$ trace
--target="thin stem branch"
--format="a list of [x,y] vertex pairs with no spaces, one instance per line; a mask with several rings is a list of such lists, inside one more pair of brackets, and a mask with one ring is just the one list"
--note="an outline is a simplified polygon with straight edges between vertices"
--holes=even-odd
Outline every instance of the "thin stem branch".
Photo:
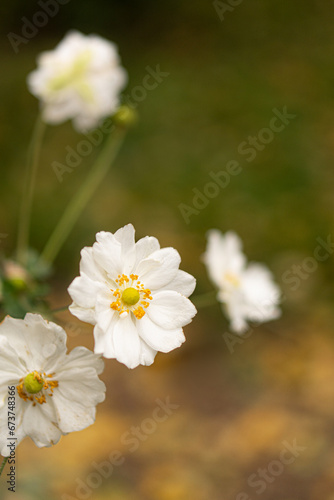
[[19,261],[23,263],[29,243],[29,239],[30,225],[32,206],[35,189],[38,168],[40,153],[42,143],[46,126],[42,119],[40,114],[37,118],[33,131],[32,137],[28,152],[27,164],[26,169],[24,190],[21,205],[18,231],[17,250],[17,257]]
[[70,202],[54,230],[49,239],[40,258],[51,265],[73,228],[83,210],[101,182],[106,175],[122,144],[125,136],[125,129],[116,129],[112,135],[108,139],[96,162],[92,167],[84,182]]
[[0,468],[0,477],[2,473],[7,462],[9,457],[5,457],[2,462]]
[[54,313],[62,312],[68,310],[69,306],[70,305],[65,305],[67,306],[63,306],[59,308],[51,310],[51,313],[56,314]]

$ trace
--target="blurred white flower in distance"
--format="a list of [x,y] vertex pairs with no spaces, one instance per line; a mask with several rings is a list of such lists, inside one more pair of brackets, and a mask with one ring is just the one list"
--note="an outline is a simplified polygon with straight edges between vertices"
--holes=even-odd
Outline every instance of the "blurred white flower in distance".
[[206,265],[210,279],[218,288],[217,300],[222,303],[223,309],[230,321],[230,328],[237,333],[244,333],[248,328],[248,322],[254,322],[261,323],[278,318],[281,312],[278,306],[281,295],[279,287],[274,283],[272,274],[264,265],[256,263],[248,263],[246,258],[242,251],[242,241],[234,232],[228,232],[224,235],[219,230],[211,230],[208,234],[208,243],[203,259]]
[[84,35],[77,31],[70,31],[54,50],[41,53],[38,58],[38,68],[28,75],[28,86],[31,93],[39,99],[41,103],[43,120],[50,124],[58,124],[72,118],[74,126],[79,132],[86,132],[98,126],[102,119],[114,113],[120,104],[119,94],[127,82],[127,73],[120,63],[116,45],[96,35]]
[[95,351],[108,358],[115,358],[129,368],[134,368],[140,365],[152,365],[157,351],[168,352],[180,346],[185,340],[182,327],[190,323],[197,310],[188,298],[194,290],[197,281],[191,275],[178,269],[182,258],[174,248],[161,248],[157,239],[153,237],[144,237],[135,243],[133,226],[129,223],[114,234],[107,232],[99,232],[92,247],[86,247],[81,251],[80,274],[70,285],[68,291],[73,301],[70,311],[81,320],[94,325]]
[[7,317],[0,325],[0,452],[3,457],[9,456],[10,452],[8,445],[15,438],[16,446],[24,437],[29,436],[38,447],[50,446],[57,443],[63,434],[84,429],[94,423],[97,404],[105,399],[105,385],[97,376],[102,372],[104,364],[101,358],[84,347],[77,347],[66,355],[66,332],[59,326],[45,320],[38,314],[28,314],[24,320]]

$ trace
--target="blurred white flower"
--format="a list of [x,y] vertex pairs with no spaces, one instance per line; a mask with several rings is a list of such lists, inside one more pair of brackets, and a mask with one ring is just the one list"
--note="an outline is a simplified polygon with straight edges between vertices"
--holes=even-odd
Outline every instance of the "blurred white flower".
[[119,94],[127,81],[126,71],[121,67],[116,45],[96,35],[84,35],[76,30],[68,33],[54,50],[41,53],[38,59],[38,68],[27,76],[28,86],[31,93],[41,100],[44,121],[51,124],[58,124],[73,118],[74,127],[80,132],[86,132],[98,126],[101,120],[116,111],[120,103]]
[[[95,419],[96,405],[105,399],[105,384],[97,378],[104,366],[102,359],[84,347],[77,347],[66,355],[66,332],[56,324],[45,321],[39,314],[27,314],[24,320],[11,318],[7,316],[0,326],[0,452],[2,456],[10,455],[9,443],[15,439],[16,446],[24,437],[29,436],[38,447],[50,446],[57,443],[63,434],[81,430],[94,423]],[[8,390],[13,386],[13,391]]]
[[278,305],[280,301],[280,289],[274,282],[271,272],[262,264],[254,263],[247,264],[246,258],[242,251],[242,243],[239,237],[233,232],[227,232],[224,236],[219,230],[213,230],[208,233],[208,242],[204,258],[210,279],[219,289],[217,300],[223,304],[223,309],[230,321],[231,329],[237,333],[244,333],[248,327],[248,321],[260,323],[275,319],[281,315]]
[[145,237],[135,243],[133,226],[129,224],[115,233],[99,232],[96,236],[97,242],[91,247],[85,247],[81,252],[80,277],[75,278],[68,290],[73,302],[69,310],[81,320],[94,325],[95,352],[103,354],[107,358],[115,358],[130,368],[134,368],[140,364],[149,365],[153,363],[157,351],[168,352],[180,346],[185,340],[182,327],[189,323],[196,313],[196,309],[187,297],[194,291],[196,281],[190,274],[179,270],[180,256],[174,248],[160,248],[158,240],[153,237]]

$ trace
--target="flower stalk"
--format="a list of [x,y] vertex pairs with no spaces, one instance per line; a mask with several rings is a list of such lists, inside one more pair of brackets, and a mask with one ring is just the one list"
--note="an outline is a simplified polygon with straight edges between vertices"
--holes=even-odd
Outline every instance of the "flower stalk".
[[29,237],[32,205],[35,189],[38,167],[41,148],[46,126],[42,119],[41,114],[38,115],[34,128],[31,142],[29,147],[25,178],[24,190],[22,198],[18,230],[17,251],[17,258],[20,263],[24,264],[26,254],[29,244]]
[[2,462],[0,466],[0,478],[7,462],[9,457],[5,457]]
[[71,201],[67,207],[61,218],[50,237],[41,255],[41,259],[47,263],[52,264],[73,228],[79,217],[92,196],[108,172],[123,142],[126,132],[126,128],[116,128],[113,134],[110,135],[104,147],[81,187]]

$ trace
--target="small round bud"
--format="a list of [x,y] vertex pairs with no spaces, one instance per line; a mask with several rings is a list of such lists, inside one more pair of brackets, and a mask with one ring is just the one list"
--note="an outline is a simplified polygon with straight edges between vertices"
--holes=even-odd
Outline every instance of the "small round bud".
[[11,260],[6,260],[4,263],[4,276],[8,283],[15,289],[20,291],[25,289],[28,287],[29,279],[29,275],[25,268],[18,263]]
[[124,105],[123,105],[118,108],[118,109],[115,114],[114,113],[113,119],[116,125],[122,127],[129,128],[133,126],[137,123],[138,119],[138,113],[132,108],[128,106]]
[[139,301],[140,297],[139,291],[136,289],[132,287],[129,287],[124,290],[122,294],[122,299],[123,303],[129,306],[134,305]]

